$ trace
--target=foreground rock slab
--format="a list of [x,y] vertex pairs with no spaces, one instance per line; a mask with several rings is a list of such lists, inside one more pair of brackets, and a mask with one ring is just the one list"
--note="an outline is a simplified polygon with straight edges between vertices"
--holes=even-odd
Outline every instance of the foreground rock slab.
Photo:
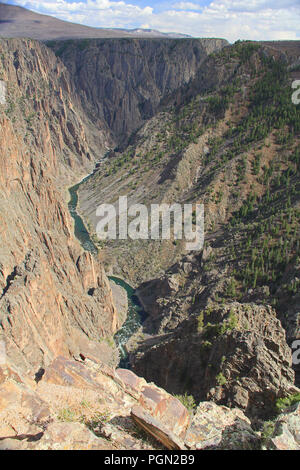
[[[59,356],[49,365],[37,383],[7,364],[0,367],[0,450],[7,450],[203,450],[253,450],[262,448],[262,437],[251,428],[251,423],[242,410],[235,408],[231,409],[212,402],[201,402],[193,415],[179,400],[164,390],[125,369],[114,369],[100,362],[72,360]],[[274,424],[274,432],[265,445],[269,449],[283,449],[300,450],[300,403],[278,417]]]

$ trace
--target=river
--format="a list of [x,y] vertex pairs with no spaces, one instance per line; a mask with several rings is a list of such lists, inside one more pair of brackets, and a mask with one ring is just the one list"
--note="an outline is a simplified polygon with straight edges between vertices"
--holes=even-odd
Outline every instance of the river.
[[[137,297],[135,294],[135,289],[123,280],[117,277],[109,276],[109,279],[117,284],[126,290],[128,298],[128,311],[126,320],[120,330],[115,334],[114,338],[120,354],[120,367],[125,368],[130,368],[130,364],[128,355],[126,345],[130,338],[139,328],[145,318],[145,314]],[[81,184],[89,179],[94,173],[94,171],[84,178],[77,184],[69,188],[70,200],[68,204],[69,210],[71,215],[74,220],[74,232],[76,237],[79,241],[84,250],[88,251],[95,255],[98,253],[98,249],[93,242],[87,229],[82,219],[77,211],[78,199],[78,190]]]

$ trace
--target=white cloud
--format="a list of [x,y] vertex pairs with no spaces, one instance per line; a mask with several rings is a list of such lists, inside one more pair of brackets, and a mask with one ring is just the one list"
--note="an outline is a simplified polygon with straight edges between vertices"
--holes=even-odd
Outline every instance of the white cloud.
[[241,0],[215,0],[210,3],[211,8],[218,9],[225,9],[230,11],[245,12],[258,12],[262,10],[273,9],[271,10],[285,9],[294,6],[298,4],[297,0],[247,0],[249,1]]
[[18,0],[12,3],[24,6],[37,12],[53,15],[61,19],[99,27],[122,27],[127,28],[144,27],[156,29],[166,32],[176,31],[199,37],[223,37],[231,41],[239,39],[266,40],[291,39],[300,39],[300,0],[237,0],[215,0],[205,7],[201,7],[195,2],[184,2],[171,3],[168,9],[157,11],[151,7],[151,0],[148,6],[142,7],[131,4],[130,0],[126,1],[100,0],[74,1],[70,3],[65,0],[47,0],[43,1],[31,0]]
[[202,7],[198,4],[190,2],[177,2],[179,3],[174,3],[172,6],[173,8],[181,10],[202,10]]

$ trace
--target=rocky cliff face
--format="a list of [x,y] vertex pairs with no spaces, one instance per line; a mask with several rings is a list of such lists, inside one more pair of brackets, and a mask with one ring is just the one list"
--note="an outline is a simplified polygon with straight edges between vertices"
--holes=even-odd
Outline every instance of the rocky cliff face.
[[113,133],[116,143],[122,142],[156,112],[161,100],[183,85],[187,84],[200,68],[207,55],[224,47],[229,43],[222,39],[150,40],[123,40],[101,40],[53,42],[48,43],[65,64],[76,84],[76,89],[81,98],[83,106],[92,119],[98,118],[106,122],[109,128]]
[[8,358],[24,369],[36,371],[44,366],[58,354],[71,355],[99,355],[104,346],[96,343],[100,336],[109,336],[115,332],[119,323],[110,288],[103,269],[98,260],[83,252],[73,235],[73,229],[66,203],[68,186],[92,167],[95,159],[92,142],[103,152],[107,139],[105,133],[98,129],[98,137],[93,142],[93,123],[86,127],[87,121],[77,101],[68,71],[49,49],[39,43],[29,40],[1,40],[0,45],[0,75],[6,86],[6,102],[0,106],[0,204],[1,208],[0,291],[0,322],[1,340],[5,341]]

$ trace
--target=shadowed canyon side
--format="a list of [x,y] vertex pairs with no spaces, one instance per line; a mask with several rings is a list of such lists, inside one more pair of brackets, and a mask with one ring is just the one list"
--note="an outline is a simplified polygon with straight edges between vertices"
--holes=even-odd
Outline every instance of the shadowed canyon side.
[[81,97],[83,107],[91,118],[98,118],[106,122],[113,134],[118,144],[122,143],[148,119],[156,113],[161,100],[182,86],[188,83],[196,74],[208,54],[219,50],[228,45],[228,41],[221,39],[187,39],[183,40],[173,39],[162,40],[154,39],[139,39],[101,40],[52,41],[47,43],[62,60],[68,69],[76,85],[77,94]]
[[[16,365],[36,371],[47,364],[58,355],[107,355],[107,361],[113,360],[113,353],[103,351],[99,344],[99,336],[111,336],[117,329],[119,323],[108,281],[98,260],[83,252],[73,234],[73,228],[66,202],[68,186],[94,166],[95,157],[93,147],[88,144],[95,129],[91,122],[86,128],[86,119],[74,95],[71,78],[64,66],[51,51],[41,44],[30,40],[0,40],[0,77],[7,84],[6,103],[0,106],[0,167],[1,203],[0,284],[1,288],[0,309],[0,330],[6,342],[8,358]],[[93,142],[99,152],[104,152],[109,139],[105,132],[97,129],[97,139]],[[88,294],[92,288],[93,295]]]

